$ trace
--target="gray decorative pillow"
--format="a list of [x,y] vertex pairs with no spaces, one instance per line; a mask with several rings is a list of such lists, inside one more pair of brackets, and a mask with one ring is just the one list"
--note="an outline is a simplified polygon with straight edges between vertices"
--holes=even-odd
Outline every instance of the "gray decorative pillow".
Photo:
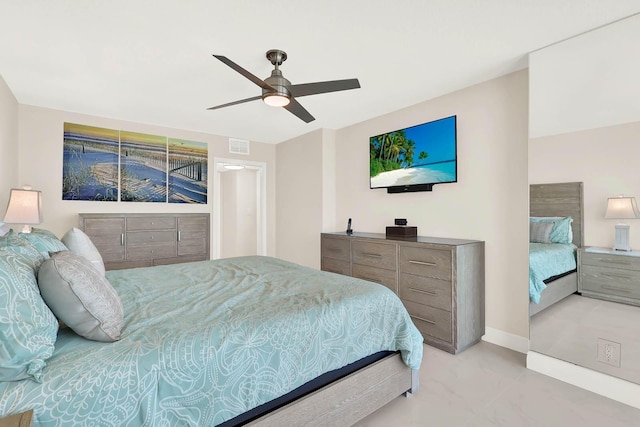
[[99,273],[87,259],[82,256],[69,251],[63,251],[52,254],[50,258],[42,264],[38,273],[38,283],[42,297],[57,317],[79,335],[91,340],[109,342],[119,340],[123,322],[123,308],[118,294],[104,276]]
[[101,255],[89,237],[84,232],[77,228],[73,227],[62,237],[61,241],[69,250],[84,257],[89,260],[96,269],[104,276],[105,274],[105,267]]
[[530,242],[539,243],[552,243],[550,237],[554,226],[554,222],[538,222],[530,221]]
[[27,378],[40,382],[41,375],[46,361],[53,353],[58,330],[58,323],[51,311],[46,305],[39,294],[34,271],[29,260],[18,253],[0,249],[0,381],[15,381]]

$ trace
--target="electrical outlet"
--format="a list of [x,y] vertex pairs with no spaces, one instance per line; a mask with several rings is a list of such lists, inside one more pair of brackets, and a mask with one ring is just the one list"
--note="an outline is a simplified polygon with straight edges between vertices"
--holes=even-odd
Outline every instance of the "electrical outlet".
[[621,353],[621,344],[619,343],[598,338],[597,343],[597,361],[617,367],[620,367]]

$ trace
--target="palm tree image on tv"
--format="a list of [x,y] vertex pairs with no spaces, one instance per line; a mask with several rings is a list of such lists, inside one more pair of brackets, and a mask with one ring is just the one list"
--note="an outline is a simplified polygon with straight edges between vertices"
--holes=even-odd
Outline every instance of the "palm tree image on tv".
[[456,163],[456,133],[455,116],[371,137],[370,142],[370,166],[371,188],[377,188],[430,183],[455,182],[457,178]]
[[166,202],[167,198],[167,137],[120,131],[120,180],[121,188],[120,200],[138,202]]
[[64,123],[63,144],[63,165],[62,200],[118,201],[118,169],[119,131],[70,123]]
[[208,146],[206,143],[176,139],[170,138],[168,141],[168,160],[169,192],[168,197],[170,203],[188,203],[207,204],[208,161]]

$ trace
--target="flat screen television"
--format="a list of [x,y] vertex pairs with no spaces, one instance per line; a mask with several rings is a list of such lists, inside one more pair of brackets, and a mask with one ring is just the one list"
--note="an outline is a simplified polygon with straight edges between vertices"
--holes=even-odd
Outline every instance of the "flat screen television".
[[457,146],[456,115],[410,127],[370,137],[370,189],[386,188],[388,193],[414,192],[419,191],[431,191],[434,184],[457,182]]

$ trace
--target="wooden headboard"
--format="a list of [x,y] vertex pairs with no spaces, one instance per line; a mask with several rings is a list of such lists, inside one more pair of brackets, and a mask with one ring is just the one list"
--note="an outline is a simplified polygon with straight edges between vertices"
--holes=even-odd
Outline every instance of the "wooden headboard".
[[570,216],[573,218],[572,226],[573,238],[573,243],[577,246],[582,248],[584,241],[584,213],[583,182],[570,182],[567,183],[530,184],[530,216],[542,217],[545,216],[559,216],[563,217]]

